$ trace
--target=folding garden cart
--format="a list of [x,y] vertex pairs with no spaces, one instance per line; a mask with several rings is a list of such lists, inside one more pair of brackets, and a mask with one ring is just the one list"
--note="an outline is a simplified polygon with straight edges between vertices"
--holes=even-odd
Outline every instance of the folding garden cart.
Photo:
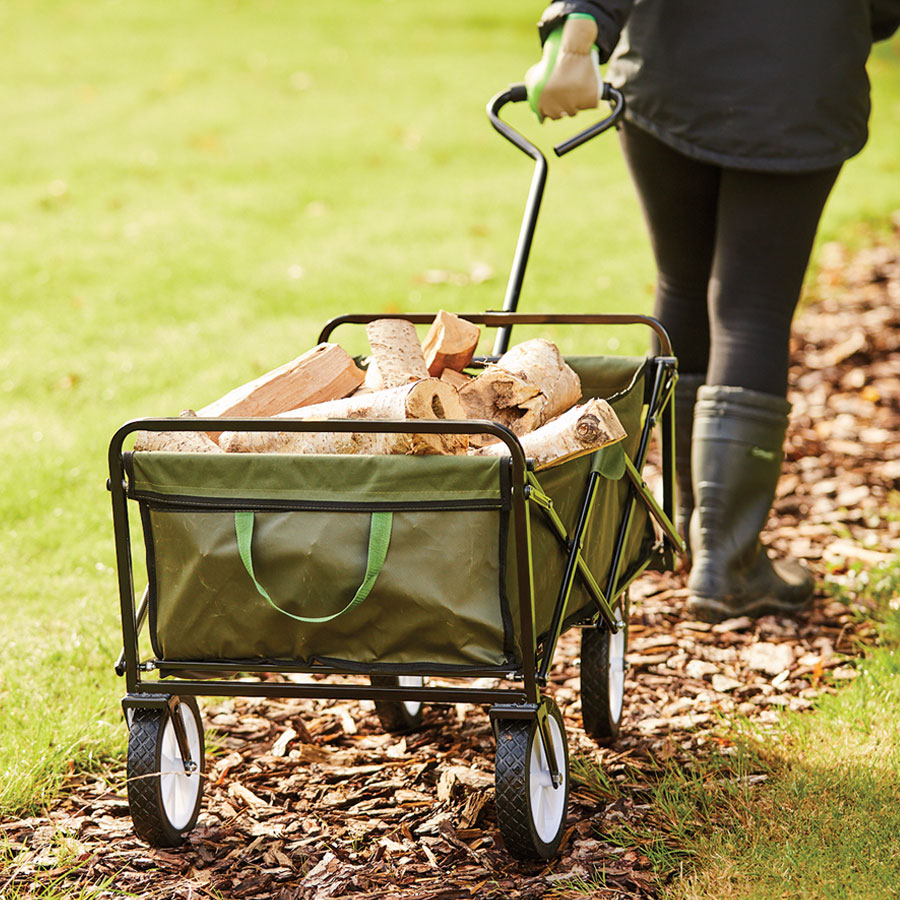
[[[506,847],[515,856],[546,858],[555,853],[564,832],[569,784],[567,742],[561,714],[546,690],[556,644],[563,630],[581,625],[581,693],[585,730],[600,741],[615,739],[622,716],[629,585],[646,567],[669,567],[681,541],[672,524],[674,424],[671,397],[677,373],[668,338],[655,319],[638,316],[515,313],[547,171],[544,155],[498,117],[505,103],[526,99],[518,85],[492,99],[488,112],[495,128],[535,160],[536,166],[503,311],[463,316],[480,326],[497,329],[494,356],[475,360],[476,368],[505,351],[513,325],[641,325],[655,331],[658,353],[648,358],[568,357],[581,379],[584,398],[607,398],[628,433],[625,441],[537,473],[512,432],[494,422],[183,418],[134,420],[116,431],[108,452],[124,648],[116,669],[128,685],[123,704],[129,725],[128,796],[136,833],[152,844],[177,846],[196,822],[202,794],[204,747],[198,695],[370,699],[387,730],[409,730],[421,723],[423,703],[462,702],[489,706],[496,737],[496,813]],[[425,456],[338,456],[127,452],[124,443],[135,431],[219,431],[226,430],[488,434],[507,445],[509,457]],[[139,604],[134,589],[128,502],[140,509],[149,583]],[[661,431],[662,498],[657,502],[641,474],[656,425]],[[622,109],[615,92],[611,116],[556,149],[560,155],[612,126]],[[326,341],[335,329],[385,316],[344,315],[326,324],[319,341]],[[266,681],[266,673],[359,677]],[[149,659],[141,655],[138,638],[146,623],[152,648]],[[434,315],[401,315],[416,324],[428,324]]]

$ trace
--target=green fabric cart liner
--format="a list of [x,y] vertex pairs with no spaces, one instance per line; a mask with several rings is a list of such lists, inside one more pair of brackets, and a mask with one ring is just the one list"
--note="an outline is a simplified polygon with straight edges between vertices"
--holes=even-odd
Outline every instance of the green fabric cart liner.
[[[128,462],[130,491],[141,503],[150,578],[150,632],[155,652],[163,660],[205,661],[246,660],[345,661],[352,664],[432,665],[454,667],[508,666],[521,660],[515,548],[508,493],[508,461],[489,457],[313,456],[238,454],[133,453]],[[609,395],[629,436],[624,443],[632,456],[639,440],[644,386],[643,359],[608,365],[591,358],[574,361],[588,396]],[[365,600],[330,622],[298,622],[279,612],[262,597],[239,556],[234,517],[236,509],[254,509],[252,552],[254,575],[279,607],[296,616],[324,619],[345,608],[365,579],[372,512],[392,511],[391,543],[378,576]],[[565,566],[565,552],[536,506],[531,508],[536,633],[547,629]],[[629,483],[602,479],[583,554],[603,586]],[[570,531],[576,523],[593,457],[587,456],[537,474]],[[640,507],[627,546],[625,569],[642,553],[646,519]],[[566,614],[590,613],[594,606],[577,578]]]
[[[385,662],[407,664],[428,660],[440,665],[499,665],[505,662],[503,617],[498,598],[500,587],[500,512],[490,510],[394,511],[390,546],[383,566],[368,597],[355,609],[327,623],[301,623],[284,616],[260,597],[237,553],[233,511],[172,512],[158,508],[149,511],[155,557],[151,617],[157,652],[164,659],[196,660],[285,659],[304,661],[331,658],[361,663]],[[310,511],[255,512],[253,548],[255,575],[285,611],[306,616],[327,616],[343,608],[365,578],[371,513]]]
[[596,357],[575,356],[566,358],[566,362],[574,369],[581,379],[583,399],[593,398],[614,399],[618,394],[631,391],[637,378],[643,385],[643,377],[647,359],[643,357]]
[[[130,461],[134,495],[143,501],[151,590],[150,625],[154,648],[161,658],[191,660],[338,658],[360,663],[433,661],[442,665],[503,665],[508,642],[501,605],[501,533],[508,515],[507,461],[495,458],[367,456],[299,456],[275,454],[210,454],[134,453]],[[365,578],[372,514],[381,510],[393,511],[390,547],[370,594],[356,608],[327,623],[300,623],[289,617],[327,617],[344,608]],[[288,616],[276,611],[259,593],[240,556],[235,528],[234,509],[255,509],[252,548],[254,575]],[[460,570],[460,557],[471,560],[471,568]]]

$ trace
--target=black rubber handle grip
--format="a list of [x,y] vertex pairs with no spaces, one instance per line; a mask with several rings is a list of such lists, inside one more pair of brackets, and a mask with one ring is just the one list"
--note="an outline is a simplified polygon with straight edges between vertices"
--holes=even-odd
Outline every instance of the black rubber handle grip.
[[527,86],[524,83],[517,83],[510,86],[508,93],[508,102],[523,102],[528,100]]

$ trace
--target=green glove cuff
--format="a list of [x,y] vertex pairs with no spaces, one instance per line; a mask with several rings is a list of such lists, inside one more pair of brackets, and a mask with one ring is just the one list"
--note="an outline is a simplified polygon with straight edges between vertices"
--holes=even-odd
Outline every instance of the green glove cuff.
[[560,26],[550,33],[544,44],[541,62],[538,66],[538,76],[533,82],[529,78],[527,82],[528,99],[530,107],[539,120],[543,122],[543,117],[540,113],[538,106],[541,94],[546,86],[556,64],[561,45],[563,28]]

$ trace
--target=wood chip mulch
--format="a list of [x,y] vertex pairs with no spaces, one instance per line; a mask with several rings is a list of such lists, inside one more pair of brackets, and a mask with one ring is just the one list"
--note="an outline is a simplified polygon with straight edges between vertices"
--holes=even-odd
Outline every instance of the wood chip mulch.
[[[872,630],[851,606],[819,590],[813,608],[798,620],[740,618],[714,627],[685,619],[683,573],[647,575],[633,590],[625,721],[616,747],[600,749],[582,731],[578,682],[578,631],[563,636],[553,673],[552,690],[565,715],[572,757],[600,767],[616,786],[605,793],[586,778],[573,784],[566,837],[559,857],[546,865],[515,862],[504,851],[493,811],[493,737],[485,709],[464,705],[428,708],[424,729],[404,737],[382,734],[372,704],[331,701],[206,701],[207,789],[200,821],[181,850],[152,850],[133,836],[121,767],[104,775],[72,772],[64,791],[44,814],[0,823],[9,856],[0,865],[0,896],[10,887],[36,895],[48,883],[101,898],[203,898],[409,900],[565,897],[653,898],[659,893],[650,861],[639,845],[619,847],[603,839],[614,826],[644,821],[651,774],[660,761],[713,745],[717,721],[738,712],[765,723],[784,710],[806,710],[822,692],[855,675],[854,662]],[[791,370],[793,412],[785,469],[766,539],[773,550],[808,560],[816,575],[851,590],[858,569],[895,561],[900,547],[900,443],[892,439],[900,424],[900,234],[849,259],[839,246],[825,247],[815,302],[805,307],[796,321]]]

